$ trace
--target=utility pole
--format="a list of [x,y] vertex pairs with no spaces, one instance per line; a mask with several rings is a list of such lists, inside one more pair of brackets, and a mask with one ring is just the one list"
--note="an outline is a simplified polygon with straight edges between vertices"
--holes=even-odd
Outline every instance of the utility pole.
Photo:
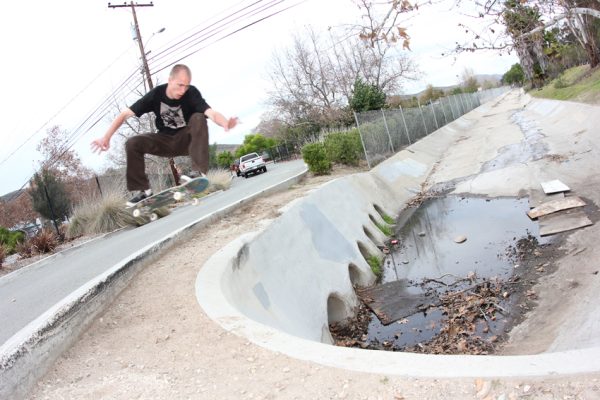
[[[143,44],[140,31],[135,8],[138,7],[153,7],[153,3],[151,2],[148,4],[142,4],[134,3],[132,0],[129,4],[125,3],[121,5],[111,5],[110,1],[107,6],[110,8],[118,8],[131,7],[132,13],[133,13],[134,25],[136,35],[136,39],[138,42],[140,52],[143,66],[143,70],[146,77],[149,90],[152,90],[154,87],[149,68],[146,56],[146,53]],[[176,185],[180,185],[180,177],[179,173],[176,168],[175,163],[173,158],[169,158],[169,163],[174,179]]]

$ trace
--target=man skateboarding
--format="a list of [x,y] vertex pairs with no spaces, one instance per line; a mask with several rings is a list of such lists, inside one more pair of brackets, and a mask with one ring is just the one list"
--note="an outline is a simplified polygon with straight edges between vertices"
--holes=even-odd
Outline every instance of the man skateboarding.
[[237,126],[238,119],[234,117],[228,119],[208,105],[197,88],[191,85],[191,71],[186,65],[178,64],[173,67],[169,75],[168,83],[157,86],[117,116],[104,135],[91,143],[92,151],[100,153],[109,149],[112,136],[128,118],[134,116],[139,117],[148,112],[153,112],[156,117],[155,122],[158,133],[139,134],[128,139],[125,144],[127,164],[126,171],[127,190],[135,192],[133,198],[126,203],[129,207],[153,194],[145,171],[144,155],[148,154],[165,157],[172,157],[186,155],[191,156],[193,172],[189,175],[203,176],[208,170],[209,162],[209,147],[207,117],[227,131]]

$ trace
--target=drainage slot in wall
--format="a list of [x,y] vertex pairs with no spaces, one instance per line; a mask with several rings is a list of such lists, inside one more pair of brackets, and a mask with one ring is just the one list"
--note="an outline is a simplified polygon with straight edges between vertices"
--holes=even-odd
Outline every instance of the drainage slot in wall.
[[549,261],[556,256],[557,247],[539,237],[537,223],[526,217],[529,206],[528,199],[506,198],[490,199],[449,196],[425,201],[417,210],[409,209],[398,217],[398,224],[392,241],[388,242],[389,252],[384,260],[380,283],[375,286],[357,289],[357,293],[362,301],[357,317],[348,323],[331,325],[330,330],[338,345],[387,350],[456,354],[490,354],[496,352],[512,327],[523,320],[526,313],[534,307],[536,295],[532,288],[540,276],[554,271]]
[[377,245],[379,242],[375,237],[371,231],[365,227],[363,227],[363,230],[365,234],[373,243]]
[[350,263],[348,268],[350,281],[353,287],[354,286],[359,285],[362,280],[361,275],[361,273],[358,267],[354,264]]

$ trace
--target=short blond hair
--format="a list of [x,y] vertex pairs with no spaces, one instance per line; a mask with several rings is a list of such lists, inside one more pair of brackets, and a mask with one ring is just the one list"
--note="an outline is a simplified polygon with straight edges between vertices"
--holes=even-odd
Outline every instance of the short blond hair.
[[171,70],[169,76],[171,78],[173,78],[181,72],[185,72],[188,77],[191,81],[192,76],[191,71],[188,66],[187,66],[183,64],[176,64]]

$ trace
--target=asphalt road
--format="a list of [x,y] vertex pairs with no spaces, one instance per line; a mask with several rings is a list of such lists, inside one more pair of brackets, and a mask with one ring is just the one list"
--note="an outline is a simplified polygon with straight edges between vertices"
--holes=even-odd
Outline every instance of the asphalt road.
[[0,343],[4,343],[17,332],[75,290],[138,250],[163,238],[170,233],[231,204],[294,176],[303,171],[305,167],[302,160],[268,165],[268,172],[246,178],[233,178],[231,189],[203,199],[199,205],[179,207],[166,217],[140,227],[122,230],[48,258],[0,278]]

